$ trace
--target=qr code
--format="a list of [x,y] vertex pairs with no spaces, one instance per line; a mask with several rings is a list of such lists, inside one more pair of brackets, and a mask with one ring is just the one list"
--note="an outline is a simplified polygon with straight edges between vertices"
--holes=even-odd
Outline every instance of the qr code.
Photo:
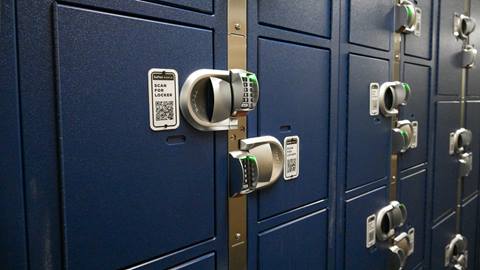
[[294,172],[296,171],[296,165],[297,167],[296,160],[297,159],[287,159],[287,173]]
[[155,104],[155,115],[156,121],[174,120],[174,101],[156,101]]

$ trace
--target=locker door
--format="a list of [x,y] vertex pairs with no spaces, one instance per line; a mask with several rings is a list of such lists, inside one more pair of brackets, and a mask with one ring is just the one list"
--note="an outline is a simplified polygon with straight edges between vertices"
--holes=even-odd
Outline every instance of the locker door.
[[[480,96],[480,69],[478,66],[478,58],[477,61],[477,65],[475,68],[468,70],[468,74],[467,93],[470,96]],[[480,1],[471,1],[470,16],[475,19],[478,23],[480,20]],[[478,28],[470,35],[470,44],[473,44],[478,49],[480,45],[480,32]]]
[[430,258],[431,262],[430,265],[431,269],[439,270],[442,269],[449,269],[445,265],[445,248],[455,236],[455,214],[453,213],[443,219],[433,226],[432,231],[432,244]]
[[268,135],[274,136],[283,143],[285,138],[298,135],[300,143],[299,173],[297,178],[285,180],[283,176],[272,186],[250,196],[248,228],[249,232],[249,269],[326,269],[328,261],[327,250],[330,199],[328,189],[330,148],[329,143],[330,121],[333,109],[330,103],[333,75],[331,68],[337,48],[332,40],[332,12],[338,9],[338,4],[330,0],[296,2],[287,0],[259,0],[249,1],[248,58],[248,69],[257,73],[261,92],[256,114],[249,114],[249,137]]
[[468,177],[465,177],[464,180],[463,197],[464,199],[469,197],[478,190],[479,174],[479,168],[480,164],[479,160],[480,154],[480,115],[480,101],[469,101],[466,105],[466,128],[472,131],[472,140],[470,148],[473,154],[473,167]]
[[413,93],[406,106],[402,107],[400,111],[400,121],[405,119],[418,122],[418,130],[417,147],[409,150],[399,156],[399,169],[402,170],[427,162],[427,155],[429,131],[429,104],[430,82],[430,67],[426,66],[408,63],[405,63],[403,67],[404,81],[410,84]]
[[[56,88],[47,90],[56,92],[57,120],[58,158],[60,183],[65,265],[68,269],[117,269],[141,265],[150,269],[163,269],[180,265],[182,269],[225,267],[226,257],[225,213],[226,197],[226,133],[201,132],[194,129],[182,119],[178,129],[156,132],[149,128],[148,73],[151,68],[165,68],[177,70],[179,78],[179,88],[190,73],[201,68],[226,68],[225,5],[220,1],[166,1],[100,1],[78,0],[56,4],[45,0],[43,6],[53,10],[54,49],[49,52],[54,57]],[[24,78],[23,84],[35,83],[34,78]],[[38,113],[31,121],[44,117]],[[38,69],[46,68],[39,64]]]
[[460,86],[461,71],[458,59],[459,59],[459,52],[461,51],[462,45],[461,41],[456,39],[453,33],[453,17],[455,13],[463,14],[464,0],[440,0],[440,15],[438,35],[438,42],[439,46],[438,51],[438,63],[437,61],[438,69],[437,74],[438,78],[437,89],[437,93],[441,95],[458,95]]
[[438,102],[436,105],[437,113],[436,117],[435,142],[434,178],[433,189],[433,220],[435,221],[439,218],[445,215],[450,211],[454,210],[456,203],[456,191],[457,181],[459,173],[458,168],[459,167],[455,156],[449,154],[449,137],[450,133],[458,129],[460,124],[460,110],[458,102]]
[[413,269],[424,261],[424,248],[426,244],[425,235],[425,227],[427,210],[426,207],[427,204],[426,199],[426,189],[427,171],[423,169],[417,172],[408,172],[402,174],[399,186],[399,201],[406,205],[408,212],[408,217],[406,223],[400,231],[407,232],[413,227],[415,231],[414,253],[408,258],[407,262],[406,269]]
[[420,0],[415,2],[417,7],[421,9],[421,22],[420,26],[421,30],[420,37],[412,34],[404,35],[405,39],[405,54],[409,56],[419,57],[425,59],[431,59],[432,53],[432,48],[431,44],[432,38],[432,24],[433,0]]
[[467,201],[462,205],[462,222],[461,226],[462,234],[467,238],[468,242],[468,252],[469,256],[468,263],[468,269],[479,269],[475,263],[478,245],[477,238],[478,217],[477,215],[478,199],[478,195],[475,195]]

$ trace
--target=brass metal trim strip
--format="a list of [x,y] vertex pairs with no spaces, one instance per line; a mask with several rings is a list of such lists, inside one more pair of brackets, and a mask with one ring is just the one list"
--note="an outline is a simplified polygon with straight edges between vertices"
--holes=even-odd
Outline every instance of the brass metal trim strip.
[[[228,248],[229,260],[228,264],[230,270],[247,270],[247,199],[245,195],[241,195],[240,197],[228,197]],[[228,50],[227,55],[228,65],[228,69],[246,69],[247,49],[247,0],[228,0],[227,29],[228,29],[227,42]],[[247,136],[246,116],[238,117],[238,129],[228,131],[228,151],[239,150],[239,141]]]

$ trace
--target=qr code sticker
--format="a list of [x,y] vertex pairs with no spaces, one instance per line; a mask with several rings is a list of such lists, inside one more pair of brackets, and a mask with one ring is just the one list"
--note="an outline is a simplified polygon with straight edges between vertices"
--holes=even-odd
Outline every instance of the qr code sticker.
[[174,118],[174,101],[156,101],[155,104],[155,115],[156,121],[173,120]]
[[287,173],[294,172],[296,171],[296,165],[297,167],[296,160],[297,159],[287,159]]

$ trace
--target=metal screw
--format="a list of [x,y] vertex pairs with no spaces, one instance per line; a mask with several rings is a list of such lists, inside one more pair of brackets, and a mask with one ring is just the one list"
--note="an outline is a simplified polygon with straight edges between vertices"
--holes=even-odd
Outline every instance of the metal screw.
[[241,126],[240,129],[242,132],[245,131],[245,127],[243,126]]
[[241,30],[241,25],[238,23],[237,22],[234,26],[235,30],[237,30],[237,31]]
[[235,239],[238,240],[242,239],[241,238],[241,234],[240,233],[236,233],[235,235]]
[[399,61],[398,60],[400,59],[400,55],[399,54],[395,54],[395,60]]
[[230,140],[235,140],[236,139],[236,135],[234,134],[233,134],[230,136]]

